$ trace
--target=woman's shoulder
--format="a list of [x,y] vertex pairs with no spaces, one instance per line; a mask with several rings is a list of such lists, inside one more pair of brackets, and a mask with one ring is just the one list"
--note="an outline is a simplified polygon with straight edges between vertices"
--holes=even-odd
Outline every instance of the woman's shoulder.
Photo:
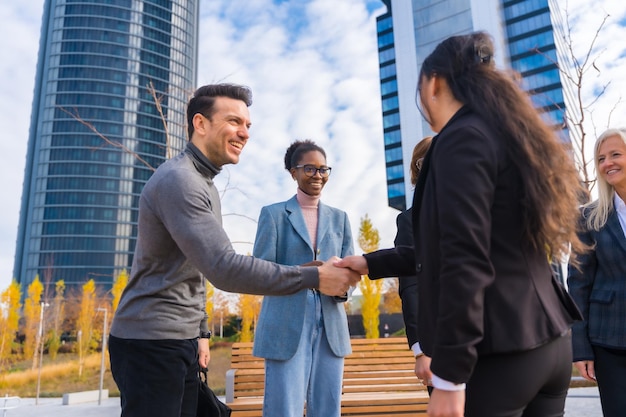
[[335,215],[344,216],[348,217],[347,216],[347,212],[339,208],[331,206],[325,204],[320,201],[320,203],[319,207],[323,209],[323,210],[327,210]]
[[273,203],[267,205],[262,207],[262,211],[268,211],[272,212],[277,211],[284,211],[285,208],[290,200],[284,200],[286,201],[281,201]]

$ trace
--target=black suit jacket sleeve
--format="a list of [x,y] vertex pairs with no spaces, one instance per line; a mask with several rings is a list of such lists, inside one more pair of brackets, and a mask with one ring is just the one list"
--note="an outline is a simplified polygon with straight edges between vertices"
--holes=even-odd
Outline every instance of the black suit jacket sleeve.
[[[418,291],[417,278],[414,273],[410,275],[402,275],[398,277],[399,281],[399,293],[402,303],[402,312],[405,325],[407,340],[410,347],[418,341]],[[394,242],[394,246],[413,246],[412,221],[411,219],[412,213],[411,209],[399,214],[396,219],[397,229],[397,233]]]
[[410,275],[415,273],[415,253],[413,247],[407,246],[399,246],[392,249],[383,249],[363,255],[368,265],[368,277],[371,279],[377,279],[387,277],[394,277],[404,275]]

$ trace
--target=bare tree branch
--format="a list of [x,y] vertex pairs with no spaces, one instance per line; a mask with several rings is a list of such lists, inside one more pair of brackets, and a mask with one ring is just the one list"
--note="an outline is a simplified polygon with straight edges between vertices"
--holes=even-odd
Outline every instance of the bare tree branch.
[[171,159],[172,157],[171,140],[167,121],[165,116],[163,112],[162,104],[163,95],[158,96],[152,81],[151,80],[147,88],[153,98],[156,108],[160,116],[164,129],[166,141],[166,158]]
[[[594,35],[590,42],[582,59],[579,59],[574,50],[574,42],[572,36],[571,16],[566,1],[565,14],[565,21],[566,29],[562,39],[567,48],[565,52],[573,68],[569,68],[562,63],[552,61],[557,67],[561,76],[568,80],[575,87],[575,109],[577,114],[565,112],[564,116],[568,127],[574,133],[571,137],[574,160],[581,175],[581,180],[589,192],[593,189],[596,181],[592,174],[593,168],[593,160],[588,160],[588,152],[587,133],[585,128],[587,115],[589,117],[594,134],[597,138],[597,131],[593,116],[593,109],[605,94],[611,84],[610,80],[596,93],[591,101],[586,102],[583,96],[583,86],[589,71],[594,70],[600,75],[601,71],[597,63],[600,56],[604,53],[605,49],[597,51],[595,47],[598,41],[600,33],[606,24],[610,15],[606,14],[596,30]],[[612,113],[620,102],[620,98],[613,108]]]
[[138,154],[127,147],[121,143],[110,139],[103,134],[99,132],[95,126],[91,123],[84,120],[80,115],[77,109],[74,107],[74,113],[62,107],[59,107],[60,109],[93,132],[107,144],[114,147],[118,148],[131,155],[140,162],[147,167],[153,171],[155,171],[155,168]]

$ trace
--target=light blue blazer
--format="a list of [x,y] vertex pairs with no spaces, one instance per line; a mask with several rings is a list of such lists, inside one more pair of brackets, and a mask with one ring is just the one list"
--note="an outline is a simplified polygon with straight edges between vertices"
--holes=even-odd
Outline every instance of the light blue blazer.
[[[333,256],[345,257],[353,254],[353,239],[350,225],[346,212],[318,203],[317,257],[314,251],[300,206],[295,196],[286,201],[263,207],[260,214],[253,253],[256,257],[285,265],[300,265],[316,259],[324,261]],[[265,296],[256,328],[253,352],[255,356],[277,360],[287,360],[295,354],[300,340],[304,321],[307,295],[307,290],[302,290],[294,294],[285,296]],[[334,301],[332,297],[320,294],[325,330],[330,347],[335,355],[342,357],[352,352],[344,303]]]

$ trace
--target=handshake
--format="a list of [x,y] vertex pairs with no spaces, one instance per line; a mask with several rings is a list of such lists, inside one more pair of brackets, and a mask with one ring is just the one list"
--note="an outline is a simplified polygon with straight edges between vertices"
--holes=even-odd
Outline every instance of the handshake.
[[368,269],[366,261],[363,256],[349,256],[342,259],[335,256],[322,263],[318,261],[304,265],[305,266],[313,265],[318,266],[319,280],[319,291],[325,295],[334,296],[345,296],[349,288],[356,285],[360,280],[361,276],[368,273]]

